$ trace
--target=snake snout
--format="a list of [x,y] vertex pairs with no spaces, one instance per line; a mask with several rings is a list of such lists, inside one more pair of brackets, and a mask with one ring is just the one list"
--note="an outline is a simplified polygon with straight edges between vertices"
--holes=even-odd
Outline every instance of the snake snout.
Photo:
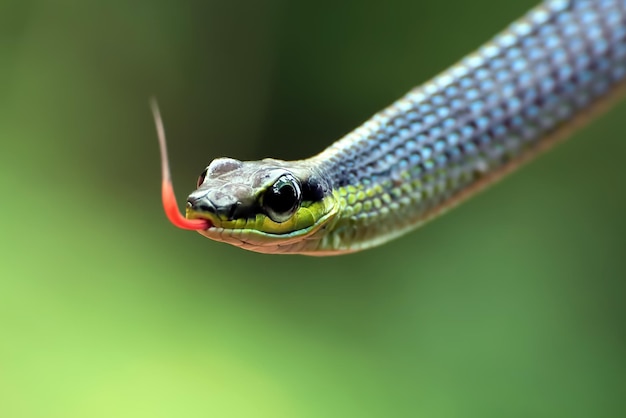
[[197,199],[190,197],[187,201],[187,208],[188,208],[196,212],[209,213],[217,215],[217,210],[214,206],[206,197],[204,198]]
[[187,201],[187,208],[193,212],[197,213],[214,215],[212,216],[224,220],[232,220],[235,213],[240,205],[238,201],[234,199],[216,199],[215,193],[210,193],[200,197],[190,196]]

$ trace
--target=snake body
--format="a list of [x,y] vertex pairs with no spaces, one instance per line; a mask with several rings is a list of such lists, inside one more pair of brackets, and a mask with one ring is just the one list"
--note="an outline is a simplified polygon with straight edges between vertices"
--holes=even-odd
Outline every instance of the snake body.
[[229,158],[215,159],[205,170],[199,180],[197,189],[188,198],[186,218],[208,220],[208,226],[198,231],[209,238],[263,253],[338,254],[360,250],[383,243],[408,231],[448,209],[562,138],[616,95],[626,78],[626,0],[549,0],[539,5],[479,49],[430,81],[416,88],[319,154],[308,159],[296,161],[265,160],[244,162]]

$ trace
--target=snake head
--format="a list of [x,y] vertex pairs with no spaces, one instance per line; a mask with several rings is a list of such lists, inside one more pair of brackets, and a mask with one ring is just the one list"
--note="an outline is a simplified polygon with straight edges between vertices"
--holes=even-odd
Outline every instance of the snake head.
[[265,253],[288,252],[300,252],[294,248],[312,244],[311,240],[304,239],[312,236],[336,214],[338,207],[329,182],[316,169],[314,164],[305,160],[288,162],[272,159],[244,162],[230,158],[219,158],[212,161],[199,177],[196,190],[190,194],[187,200],[186,218],[191,219],[205,219],[212,226],[199,232],[209,238],[226,242],[252,250]]
[[323,176],[315,163],[309,160],[288,162],[271,159],[259,161],[244,162],[229,158],[217,158],[205,169],[198,179],[197,188],[187,199],[186,218],[179,214],[171,178],[164,127],[156,100],[152,98],[150,102],[155,122],[161,157],[162,185],[162,200],[165,213],[172,224],[180,228],[194,230],[211,239],[229,243],[249,250],[266,253],[310,253],[316,250],[321,239],[317,231],[322,231],[329,221],[334,218],[339,209],[338,199],[332,191],[330,181]]

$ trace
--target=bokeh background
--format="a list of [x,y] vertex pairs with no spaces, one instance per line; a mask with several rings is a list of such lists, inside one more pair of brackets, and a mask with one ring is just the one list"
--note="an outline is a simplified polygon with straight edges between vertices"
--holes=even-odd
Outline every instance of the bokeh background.
[[446,216],[384,247],[337,258],[259,255],[209,241],[197,234],[174,229],[161,210],[158,147],[148,104],[150,95],[158,96],[168,133],[174,180],[181,205],[204,166],[217,156],[257,159],[268,156],[286,159],[303,158],[319,151],[413,87],[452,64],[532,6],[534,0],[415,1],[411,0],[225,1],[157,0],[153,1],[3,0],[0,4],[0,417],[287,417],[626,417],[626,213],[625,166],[626,104],[619,105],[569,141]]

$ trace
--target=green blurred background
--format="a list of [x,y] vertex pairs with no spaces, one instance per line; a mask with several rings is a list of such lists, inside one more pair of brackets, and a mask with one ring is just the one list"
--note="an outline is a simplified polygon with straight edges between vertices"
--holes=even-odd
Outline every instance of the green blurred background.
[[617,107],[569,141],[450,214],[382,248],[334,259],[256,255],[173,228],[161,212],[158,147],[148,104],[148,96],[158,96],[168,133],[174,179],[181,204],[206,163],[221,155],[253,160],[268,156],[286,159],[306,157],[319,151],[420,82],[425,81],[477,46],[533,5],[533,1],[457,0],[232,1],[159,0],[155,1],[3,0],[0,4],[0,183],[1,187],[0,292],[0,417],[12,417],[614,417],[626,415],[626,277],[625,104]]

